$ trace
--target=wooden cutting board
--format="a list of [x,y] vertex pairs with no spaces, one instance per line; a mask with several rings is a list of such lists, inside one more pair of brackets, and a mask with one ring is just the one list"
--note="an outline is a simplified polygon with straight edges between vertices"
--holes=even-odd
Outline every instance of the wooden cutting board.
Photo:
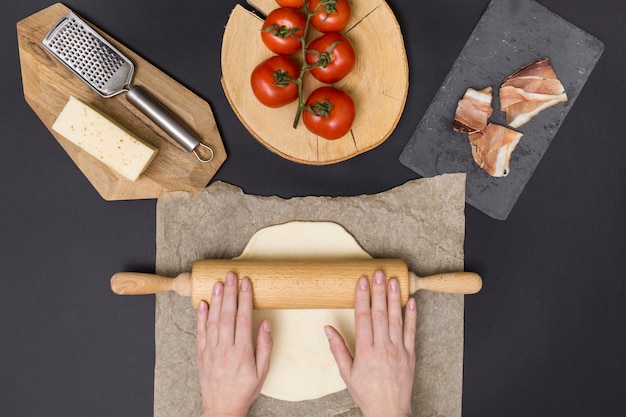
[[[408,63],[401,30],[392,11],[386,2],[381,0],[361,0],[352,2],[352,17],[343,33],[354,46],[357,56],[357,62],[352,72],[334,86],[347,92],[353,97],[356,107],[356,117],[350,132],[340,139],[329,141],[308,132],[301,120],[297,130],[292,127],[297,107],[297,102],[278,109],[267,108],[258,102],[251,91],[250,74],[259,63],[273,55],[262,42],[260,35],[263,18],[239,5],[234,8],[226,26],[222,46],[222,84],[229,102],[240,120],[253,136],[270,150],[287,159],[304,164],[321,165],[340,162],[372,149],[386,140],[395,128],[403,111],[408,91]],[[274,0],[249,1],[259,14],[266,15],[278,6]],[[304,97],[321,85],[308,73],[304,80]]]
[[[42,48],[41,43],[48,31],[71,10],[62,4],[57,3],[21,21],[17,25],[19,51],[25,99],[55,138],[104,199],[119,200],[156,198],[166,191],[196,191],[204,189],[226,158],[226,153],[209,104],[130,50],[95,27],[98,32],[132,61],[135,67],[133,85],[140,85],[195,131],[205,143],[214,149],[215,157],[211,163],[200,163],[193,154],[187,152],[156,125],[128,102],[123,93],[107,99],[101,97],[60,62]],[[158,154],[144,173],[134,182],[122,177],[75,145],[51,130],[52,125],[71,95],[74,96],[105,115],[142,140],[158,148]]]

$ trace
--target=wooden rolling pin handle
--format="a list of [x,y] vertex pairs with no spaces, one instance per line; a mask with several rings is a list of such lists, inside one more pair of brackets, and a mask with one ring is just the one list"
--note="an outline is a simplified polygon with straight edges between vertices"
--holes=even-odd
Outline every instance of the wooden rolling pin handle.
[[209,301],[215,284],[223,281],[229,272],[235,273],[241,281],[245,276],[250,279],[253,290],[253,301],[255,309],[353,308],[356,280],[363,275],[371,281],[374,271],[380,270],[389,278],[398,278],[402,302],[405,306],[409,296],[422,289],[432,291],[460,294],[472,294],[481,290],[482,280],[476,273],[458,272],[439,274],[427,277],[419,277],[409,271],[405,262],[397,259],[357,259],[338,262],[333,260],[319,261],[296,261],[220,260],[201,260],[195,262],[191,273],[181,273],[175,279],[149,274],[126,272],[116,273],[111,280],[111,287],[114,293],[127,295],[150,294],[167,291],[174,291],[183,296],[191,296],[192,305],[195,309],[202,300]]
[[443,273],[425,277],[419,277],[409,270],[409,290],[412,295],[419,290],[424,290],[447,293],[460,294],[474,294],[480,291],[482,287],[482,279],[478,274],[470,272],[459,272]]
[[191,274],[188,272],[181,273],[175,278],[171,278],[152,274],[131,272],[118,272],[111,278],[110,285],[113,292],[119,295],[134,295],[155,294],[161,292],[174,291],[183,296],[191,296]]

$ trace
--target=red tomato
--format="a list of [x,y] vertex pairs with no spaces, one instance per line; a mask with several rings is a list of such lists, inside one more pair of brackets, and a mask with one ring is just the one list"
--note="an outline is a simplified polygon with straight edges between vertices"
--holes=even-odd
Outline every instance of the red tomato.
[[343,30],[349,21],[351,14],[351,8],[349,0],[311,0],[308,5],[309,10],[312,12],[320,12],[311,17],[311,21],[310,21],[314,28],[323,33],[330,32],[338,32]]
[[306,19],[300,12],[295,9],[283,7],[275,9],[267,15],[261,30],[261,37],[265,45],[273,52],[280,55],[291,55],[299,51],[301,47],[301,39],[304,34],[304,30],[306,23]]
[[354,102],[348,94],[332,87],[320,87],[312,92],[305,102],[305,110],[302,115],[303,122],[310,131],[315,134],[329,140],[337,139],[345,135],[350,129],[355,117],[355,107]]
[[281,107],[294,101],[298,98],[298,86],[293,80],[298,78],[300,70],[296,65],[289,57],[283,56],[273,56],[259,64],[253,71],[251,75],[251,86],[254,94],[260,102],[266,106],[274,108]]
[[281,6],[282,7],[286,7],[293,8],[297,9],[303,6],[304,6],[304,0],[276,0],[277,4]]
[[310,69],[310,73],[317,79],[323,83],[332,84],[342,79],[351,71],[355,64],[356,56],[354,49],[350,42],[338,32],[331,32],[321,36],[310,43],[307,49],[306,59],[307,65],[320,64]]

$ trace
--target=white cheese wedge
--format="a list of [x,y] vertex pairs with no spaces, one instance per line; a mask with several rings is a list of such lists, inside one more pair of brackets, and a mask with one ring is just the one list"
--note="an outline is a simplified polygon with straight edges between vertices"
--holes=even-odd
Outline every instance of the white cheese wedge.
[[137,139],[100,113],[74,97],[71,97],[53,124],[52,129],[127,179],[135,181],[147,167],[157,153],[157,149]]

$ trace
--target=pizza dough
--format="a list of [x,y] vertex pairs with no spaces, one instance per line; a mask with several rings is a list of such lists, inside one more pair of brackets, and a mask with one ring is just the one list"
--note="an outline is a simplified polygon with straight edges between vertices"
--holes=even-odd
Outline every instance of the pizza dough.
[[[272,327],[273,347],[270,370],[261,392],[264,395],[284,401],[297,401],[310,400],[341,391],[346,388],[332,355],[323,329],[325,325],[332,325],[342,334],[350,350],[354,353],[354,309],[325,309],[303,310],[254,310],[254,326],[258,326],[263,317],[269,319]],[[272,226],[259,230],[251,239],[238,259],[366,259],[371,257],[342,226],[329,222],[291,222],[282,225]],[[327,289],[332,294],[332,288]]]

